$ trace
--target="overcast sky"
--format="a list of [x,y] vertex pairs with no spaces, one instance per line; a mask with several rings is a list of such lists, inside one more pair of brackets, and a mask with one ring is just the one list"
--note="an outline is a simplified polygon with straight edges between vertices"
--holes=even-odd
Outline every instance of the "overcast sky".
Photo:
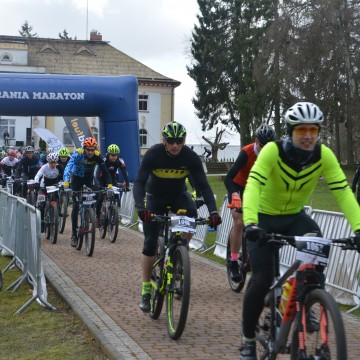
[[[89,38],[90,31],[94,29],[101,33],[103,41],[109,41],[111,45],[160,73],[181,82],[180,86],[175,90],[175,120],[184,124],[189,132],[188,143],[203,143],[200,120],[196,117],[191,99],[194,95],[195,89],[195,82],[186,74],[186,65],[190,63],[188,52],[189,46],[189,41],[198,11],[198,5],[196,0],[34,0],[0,0],[0,34],[18,36],[22,24],[27,20],[39,37],[58,38],[58,34],[66,29],[70,37],[80,40]],[[239,135],[222,139],[239,145]]]

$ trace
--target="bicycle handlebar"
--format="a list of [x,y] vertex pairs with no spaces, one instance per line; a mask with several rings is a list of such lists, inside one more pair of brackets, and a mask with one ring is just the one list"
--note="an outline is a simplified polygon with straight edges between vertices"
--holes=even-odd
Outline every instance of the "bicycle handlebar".
[[[171,220],[171,216],[161,215],[155,214],[151,214],[151,220],[155,222],[163,223],[170,222]],[[209,222],[209,218],[195,218],[195,221],[196,225],[201,225],[208,224]],[[181,215],[180,213],[179,215]]]

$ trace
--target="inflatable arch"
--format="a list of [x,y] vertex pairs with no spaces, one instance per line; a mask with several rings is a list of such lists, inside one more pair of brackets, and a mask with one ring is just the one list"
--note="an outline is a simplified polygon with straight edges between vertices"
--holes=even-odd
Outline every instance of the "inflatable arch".
[[121,156],[125,159],[129,175],[130,181],[134,181],[140,162],[138,118],[138,85],[137,78],[133,76],[86,76],[64,75],[34,74],[4,74],[0,75],[0,115],[25,116],[37,115],[48,116],[98,116],[100,120],[100,143],[101,149],[106,149],[109,144],[115,143],[121,147]]

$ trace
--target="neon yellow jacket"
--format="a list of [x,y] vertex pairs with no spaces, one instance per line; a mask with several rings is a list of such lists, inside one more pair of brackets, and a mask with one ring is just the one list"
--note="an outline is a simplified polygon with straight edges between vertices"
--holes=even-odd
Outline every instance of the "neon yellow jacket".
[[243,197],[243,216],[244,224],[258,223],[258,212],[273,215],[283,215],[299,213],[308,202],[320,177],[324,178],[337,201],[341,210],[350,224],[353,231],[360,230],[360,208],[335,155],[327,146],[316,144],[311,163],[303,166],[290,161],[283,150],[282,141],[269,143],[263,148],[250,172]]

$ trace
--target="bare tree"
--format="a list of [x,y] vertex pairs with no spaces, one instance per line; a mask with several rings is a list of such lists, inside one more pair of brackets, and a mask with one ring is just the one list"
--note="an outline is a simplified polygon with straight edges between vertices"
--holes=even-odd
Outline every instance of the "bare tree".
[[36,37],[38,36],[37,33],[32,33],[33,27],[30,25],[29,24],[27,20],[26,19],[24,23],[21,27],[21,30],[19,30],[19,34],[24,37]]
[[204,136],[201,137],[211,146],[212,156],[212,158],[214,162],[218,162],[218,150],[224,150],[229,143],[230,142],[225,142],[221,143],[221,139],[223,134],[225,131],[225,129],[220,130],[220,132],[218,128],[216,128],[216,133],[214,141],[212,141]]

